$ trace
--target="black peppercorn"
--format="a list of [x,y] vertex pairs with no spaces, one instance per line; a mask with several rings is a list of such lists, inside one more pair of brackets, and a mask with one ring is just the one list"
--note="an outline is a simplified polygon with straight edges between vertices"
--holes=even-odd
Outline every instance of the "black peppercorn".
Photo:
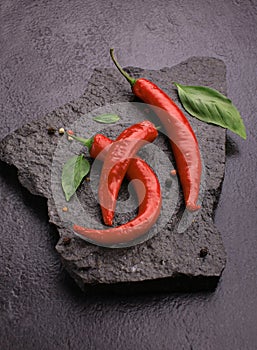
[[48,127],[47,131],[49,135],[51,135],[55,134],[56,130],[54,127]]
[[201,254],[199,254],[201,258],[206,257],[208,253],[208,248],[206,247],[202,248],[201,247],[200,253]]

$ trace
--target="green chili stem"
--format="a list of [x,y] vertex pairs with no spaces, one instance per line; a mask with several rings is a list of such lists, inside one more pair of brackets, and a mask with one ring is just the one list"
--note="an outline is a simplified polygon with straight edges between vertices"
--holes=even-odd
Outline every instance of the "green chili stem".
[[116,66],[120,72],[126,79],[130,84],[132,87],[135,84],[136,80],[136,79],[131,77],[128,73],[124,71],[114,56],[114,50],[112,47],[110,50],[110,54],[113,61]]
[[87,139],[73,135],[72,135],[68,133],[67,133],[68,135],[88,148],[89,151],[94,141],[94,137]]

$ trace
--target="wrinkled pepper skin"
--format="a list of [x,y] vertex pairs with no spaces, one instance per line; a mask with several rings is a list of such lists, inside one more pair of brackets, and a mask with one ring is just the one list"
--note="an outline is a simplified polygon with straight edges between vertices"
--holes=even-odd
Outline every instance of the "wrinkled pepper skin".
[[140,148],[146,144],[146,142],[153,142],[158,135],[158,132],[153,124],[149,121],[143,121],[133,125],[122,132],[108,149],[108,151],[105,157],[100,177],[98,195],[103,218],[105,224],[111,226],[116,205],[116,200],[124,177],[131,162]]
[[197,203],[200,187],[202,168],[199,146],[195,135],[185,115],[170,97],[156,85],[148,80],[143,78],[135,79],[130,76],[126,71],[124,71],[114,56],[114,50],[110,48],[110,54],[113,61],[120,72],[127,80],[130,83],[133,93],[144,102],[152,106],[164,127],[169,138],[173,153],[174,153],[176,164],[182,188],[187,209],[191,211],[199,210],[200,206]]
[[[161,190],[159,182],[153,170],[140,158],[133,158],[130,163],[127,170],[126,177],[130,180],[139,180],[143,183],[136,181],[133,183],[138,199],[139,205],[139,209],[137,217],[125,224],[118,227],[114,227],[103,230],[97,230],[83,227],[77,225],[73,225],[74,233],[81,238],[106,247],[118,247],[117,245],[126,243],[127,246],[132,245],[134,240],[146,234],[157,220],[160,214],[162,201],[161,196]],[[99,155],[98,159],[102,160],[108,154],[108,146],[112,145],[114,142],[103,135],[98,134],[94,137],[94,141],[90,150],[91,157],[95,158]]]

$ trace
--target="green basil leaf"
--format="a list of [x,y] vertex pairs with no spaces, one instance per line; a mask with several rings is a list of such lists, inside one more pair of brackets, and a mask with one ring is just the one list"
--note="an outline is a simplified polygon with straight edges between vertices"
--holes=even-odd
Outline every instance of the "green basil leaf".
[[183,106],[189,114],[203,121],[208,123],[212,123],[228,129],[242,137],[244,139],[246,139],[246,132],[244,124],[239,112],[237,109],[228,98],[217,91],[213,89],[207,87],[199,86],[188,86],[176,83],[173,83],[177,86],[178,90],[179,97]]
[[68,161],[64,164],[62,172],[62,186],[65,196],[66,200],[69,201],[72,196],[76,191],[82,181],[82,180],[88,173],[90,169],[90,165],[88,161],[85,159],[83,155],[78,155],[80,156],[75,155],[68,159]]
[[93,120],[99,123],[110,124],[117,122],[117,121],[121,119],[120,118],[118,115],[114,114],[104,114],[97,116],[93,118]]

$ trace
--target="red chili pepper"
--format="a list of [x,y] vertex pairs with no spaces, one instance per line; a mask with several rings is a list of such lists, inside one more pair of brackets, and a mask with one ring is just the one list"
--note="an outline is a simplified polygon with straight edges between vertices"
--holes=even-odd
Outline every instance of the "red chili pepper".
[[133,93],[147,104],[158,107],[162,110],[155,109],[157,115],[164,126],[168,135],[175,158],[177,168],[185,199],[187,210],[194,211],[200,208],[197,204],[201,178],[201,173],[202,169],[200,153],[197,139],[188,121],[183,113],[170,97],[156,85],[144,78],[134,79],[126,72],[121,67],[115,58],[113,52],[112,48],[110,52],[113,62],[121,73],[128,81],[131,85]]
[[109,148],[103,164],[100,178],[98,195],[104,221],[106,225],[112,225],[116,203],[119,190],[128,168],[133,158],[137,152],[146,142],[146,141],[151,142],[157,137],[158,133],[154,125],[149,121],[144,121],[133,125],[123,131]]
[[[133,241],[148,232],[157,220],[159,216],[161,208],[161,191],[159,182],[153,170],[140,158],[133,158],[127,170],[126,176],[131,180],[137,179],[141,181],[143,185],[138,181],[134,182],[134,185],[140,205],[138,215],[135,219],[123,225],[105,230],[96,230],[76,225],[73,225],[73,229],[80,238],[85,239],[104,246],[111,246],[127,242]],[[107,148],[114,142],[103,135],[99,134],[94,137],[93,143],[90,149],[90,155],[95,159],[99,154],[99,158],[103,160],[108,152]],[[107,151],[100,152],[105,149]]]

